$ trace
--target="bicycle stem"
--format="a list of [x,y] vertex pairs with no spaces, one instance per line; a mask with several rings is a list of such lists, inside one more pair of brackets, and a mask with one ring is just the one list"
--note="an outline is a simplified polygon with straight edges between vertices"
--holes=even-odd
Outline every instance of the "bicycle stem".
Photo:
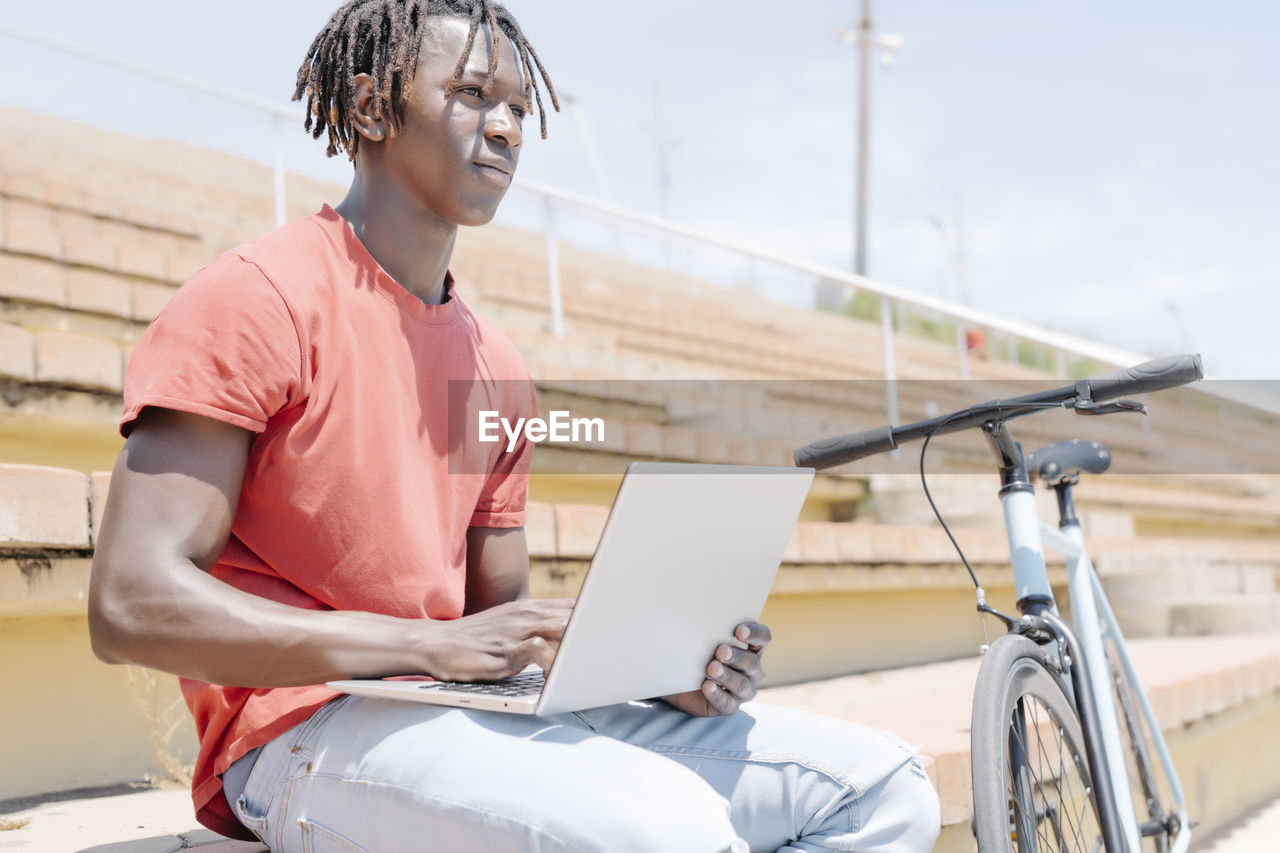
[[1001,479],[1001,497],[1011,491],[1034,491],[1028,476],[1020,443],[1013,438],[1004,420],[990,420],[982,423],[981,428],[998,462]]

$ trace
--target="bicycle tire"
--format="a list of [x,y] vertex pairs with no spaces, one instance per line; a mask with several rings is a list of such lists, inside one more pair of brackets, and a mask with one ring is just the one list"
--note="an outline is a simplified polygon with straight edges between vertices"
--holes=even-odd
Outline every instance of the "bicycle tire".
[[993,643],[983,661],[975,687],[971,737],[972,777],[974,800],[974,832],[980,853],[1045,853],[1049,851],[1101,852],[1103,843],[1082,732],[1073,701],[1056,675],[1046,666],[1041,648],[1024,636],[1008,634]]
[[1142,835],[1141,846],[1142,853],[1167,853],[1171,840],[1162,805],[1162,797],[1155,765],[1152,759],[1152,748],[1146,719],[1142,714],[1137,701],[1135,690],[1108,643],[1103,649],[1107,659],[1113,700],[1116,708],[1135,814],[1141,827],[1145,821],[1150,829]]

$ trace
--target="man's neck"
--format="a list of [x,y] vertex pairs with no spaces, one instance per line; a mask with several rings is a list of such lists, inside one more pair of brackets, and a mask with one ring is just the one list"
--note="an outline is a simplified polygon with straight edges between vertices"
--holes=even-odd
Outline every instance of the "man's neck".
[[395,186],[373,179],[357,170],[348,194],[335,209],[347,221],[370,254],[395,281],[426,304],[441,304],[445,298],[444,283],[458,227],[443,221],[432,212],[414,203]]

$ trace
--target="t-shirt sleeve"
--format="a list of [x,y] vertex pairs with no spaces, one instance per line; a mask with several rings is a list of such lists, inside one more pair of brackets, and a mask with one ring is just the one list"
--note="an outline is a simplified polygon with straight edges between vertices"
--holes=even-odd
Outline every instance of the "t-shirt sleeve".
[[294,320],[282,296],[258,266],[232,252],[221,256],[185,283],[148,327],[130,358],[124,389],[124,410],[119,430],[127,438],[143,407],[154,406],[201,415],[260,433],[270,417],[300,399],[303,389],[302,350]]
[[[471,526],[510,528],[523,526],[527,519],[527,503],[528,483],[534,445],[523,432],[511,452],[500,452],[496,454],[497,459],[487,476],[470,522]],[[532,418],[539,414],[534,383],[527,373],[524,381],[507,380],[501,383],[511,401],[511,409],[515,417]]]

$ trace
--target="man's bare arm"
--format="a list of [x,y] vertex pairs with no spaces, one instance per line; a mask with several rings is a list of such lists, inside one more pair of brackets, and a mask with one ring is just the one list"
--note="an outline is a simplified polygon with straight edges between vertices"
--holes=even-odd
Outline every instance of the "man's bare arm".
[[95,554],[89,601],[90,628],[95,654],[108,663],[135,663],[219,684],[262,687],[313,684],[332,679],[421,672],[451,679],[503,677],[534,661],[547,665],[568,615],[568,603],[524,600],[450,622],[408,620],[361,612],[304,610],[242,592],[208,575],[228,538],[253,434],[205,417],[160,409],[146,409],[131,434],[113,472],[110,498]]
[[501,604],[529,597],[529,558],[524,528],[473,527],[468,528],[467,543],[467,580],[465,613],[470,614],[479,613]]

